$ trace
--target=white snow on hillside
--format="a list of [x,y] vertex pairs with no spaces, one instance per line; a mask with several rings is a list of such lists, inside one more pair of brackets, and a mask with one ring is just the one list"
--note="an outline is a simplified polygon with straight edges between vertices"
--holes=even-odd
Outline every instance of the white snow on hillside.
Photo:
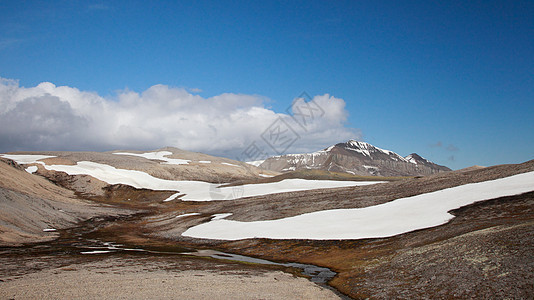
[[266,160],[259,160],[257,161],[253,161],[245,162],[248,164],[258,167]]
[[42,162],[38,160],[49,158],[55,157],[56,156],[42,155],[17,155],[1,154],[0,156],[9,159],[13,160],[20,164],[29,164],[34,163],[45,164]]
[[107,250],[94,250],[90,251],[85,251],[79,253],[86,255],[95,254],[103,254],[110,253],[113,251]]
[[[142,188],[154,190],[176,191],[177,193],[169,197],[164,201],[171,201],[176,199],[179,195],[186,194],[180,200],[197,201],[228,200],[232,200],[244,197],[257,196],[276,193],[288,192],[317,189],[356,186],[380,183],[381,182],[347,181],[313,180],[295,179],[287,179],[279,182],[243,185],[241,186],[219,188],[219,184],[210,183],[199,181],[179,181],[167,180],[154,177],[144,172],[135,170],[119,169],[109,165],[87,161],[81,161],[74,165],[43,165],[48,170],[60,172],[64,172],[70,175],[88,175],[105,182],[109,184],[122,184],[129,185],[136,188]],[[21,161],[29,161],[34,162],[36,158],[32,160],[24,155]],[[16,155],[11,155],[11,159],[18,161]]]
[[163,200],[163,202],[168,202],[174,200],[180,196],[180,193],[176,193]]
[[25,169],[28,173],[32,174],[35,173],[38,169],[38,167],[36,166],[31,166]]
[[158,151],[156,152],[150,152],[139,154],[134,153],[122,152],[113,153],[113,154],[120,155],[127,155],[141,157],[151,160],[160,160],[165,161],[161,163],[163,164],[169,164],[178,165],[189,164],[190,160],[178,159],[171,158],[165,157],[170,155],[174,154],[173,153],[169,151]]
[[221,164],[229,166],[237,167],[241,167],[241,166],[229,163],[223,162]]
[[184,218],[190,216],[200,215],[200,213],[185,213],[187,214],[183,214],[175,216],[175,218]]
[[534,191],[534,172],[529,172],[495,180],[464,185],[428,193],[400,199],[379,205],[363,208],[325,210],[281,219],[250,222],[245,222],[222,219],[214,220],[190,228],[182,234],[189,237],[226,240],[235,240],[251,238],[290,239],[312,239],[316,240],[337,239],[356,239],[388,237],[420,229],[432,227],[444,224],[454,217],[448,211],[480,201]]
[[417,165],[418,164],[416,159],[415,159],[411,154],[406,157],[404,158],[409,162]]
[[345,147],[346,150],[349,150],[357,152],[362,154],[366,156],[372,157],[371,154],[372,153],[376,152],[380,152],[384,154],[389,155],[392,160],[397,161],[406,161],[406,159],[398,154],[392,151],[379,148],[368,143],[354,140],[351,140],[347,142],[348,147]]
[[354,140],[349,140],[343,148],[347,150],[356,152],[368,157],[372,160],[372,153],[381,153],[385,154],[389,156],[391,160],[398,161],[407,161],[403,157],[392,151],[379,148],[368,143]]
[[[414,157],[414,154],[411,154],[405,157],[405,159],[409,162],[417,165],[418,163],[416,157]],[[420,156],[418,157],[423,160],[423,161],[427,163],[432,164],[432,162]],[[417,155],[416,153],[415,155]]]

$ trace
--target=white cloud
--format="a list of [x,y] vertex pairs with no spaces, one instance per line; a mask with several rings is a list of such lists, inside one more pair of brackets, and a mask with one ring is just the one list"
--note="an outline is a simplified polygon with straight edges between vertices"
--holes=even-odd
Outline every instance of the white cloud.
[[[193,94],[182,88],[175,88],[163,85],[155,85],[141,93],[126,90],[120,92],[112,99],[101,97],[97,93],[81,91],[75,88],[64,86],[59,87],[47,82],[29,88],[21,87],[15,80],[0,79],[0,151],[31,150],[77,150],[154,149],[166,146],[173,146],[188,150],[236,157],[253,141],[266,150],[270,149],[261,138],[262,133],[277,119],[283,119],[298,135],[298,140],[286,151],[293,152],[314,151],[341,141],[360,137],[358,130],[345,127],[347,113],[344,100],[327,95],[315,96],[313,100],[325,114],[310,116],[302,127],[287,113],[276,113],[264,104],[269,100],[259,96],[227,93],[208,98]],[[295,104],[303,103],[296,100]]]

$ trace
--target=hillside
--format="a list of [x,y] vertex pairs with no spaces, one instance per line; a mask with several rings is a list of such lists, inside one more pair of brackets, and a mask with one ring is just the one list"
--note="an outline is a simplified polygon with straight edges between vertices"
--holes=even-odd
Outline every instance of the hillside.
[[98,216],[111,216],[132,213],[126,210],[107,207],[79,199],[73,191],[60,187],[41,177],[29,174],[19,165],[10,160],[0,158],[0,245],[13,245],[48,241],[58,237],[57,230],[74,226],[81,221]]
[[[211,156],[201,153],[187,151],[171,147],[167,147],[153,151],[131,151],[121,150],[106,152],[66,152],[56,151],[34,152],[17,152],[11,154],[20,155],[41,155],[52,156],[42,160],[45,164],[74,165],[78,162],[87,161],[109,165],[116,168],[141,171],[149,174],[158,178],[169,180],[197,180],[209,182],[226,182],[241,179],[250,179],[260,177],[260,174],[270,176],[279,174],[277,172],[267,171],[260,169],[245,163],[225,158]],[[36,164],[40,171],[43,169],[38,166],[41,164]]]

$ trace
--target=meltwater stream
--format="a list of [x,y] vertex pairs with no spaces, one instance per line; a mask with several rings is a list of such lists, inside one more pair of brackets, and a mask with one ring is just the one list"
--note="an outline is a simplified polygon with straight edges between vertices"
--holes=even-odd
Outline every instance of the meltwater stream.
[[301,270],[302,274],[310,278],[310,281],[321,284],[325,284],[333,278],[337,273],[327,268],[308,264],[294,263],[279,263],[267,260],[240,255],[222,252],[214,250],[198,250],[190,252],[173,252],[150,250],[139,248],[127,248],[122,245],[109,242],[101,242],[99,246],[85,246],[83,251],[80,251],[80,254],[90,255],[91,254],[101,254],[123,252],[143,252],[151,254],[170,255],[185,255],[201,257],[209,257],[222,260],[251,263],[263,265],[273,265],[296,268]]
[[326,283],[332,279],[337,273],[332,271],[327,268],[308,264],[292,263],[279,263],[267,260],[250,257],[241,255],[226,253],[218,251],[212,250],[198,250],[195,252],[181,253],[185,254],[203,257],[209,257],[226,260],[259,264],[268,265],[274,265],[297,268],[302,270],[302,274],[309,277],[312,282],[319,283]]
[[109,255],[125,253],[142,253],[158,255],[179,255],[205,257],[209,257],[222,260],[251,263],[262,265],[272,265],[297,268],[301,270],[302,274],[310,278],[312,282],[326,286],[326,285],[337,273],[327,268],[308,264],[292,263],[281,263],[240,255],[211,250],[199,250],[188,248],[173,247],[173,249],[169,251],[139,248],[135,248],[109,241],[114,239],[111,237],[102,237],[95,233],[100,228],[121,218],[96,218],[83,222],[81,226],[59,231],[60,237],[55,240],[49,242],[18,247],[0,247],[0,255],[30,256],[37,255],[61,256],[70,255]]

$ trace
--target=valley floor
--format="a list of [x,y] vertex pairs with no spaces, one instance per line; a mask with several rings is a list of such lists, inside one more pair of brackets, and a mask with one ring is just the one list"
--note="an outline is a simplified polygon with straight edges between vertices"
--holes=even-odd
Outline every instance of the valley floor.
[[[340,299],[332,290],[323,288],[302,277],[297,277],[279,270],[267,270],[241,264],[223,263],[202,259],[194,259],[159,256],[134,256],[118,257],[114,255],[96,255],[92,258],[35,257],[30,260],[10,259],[0,256],[0,299],[211,299]],[[44,270],[39,268],[45,266]]]

